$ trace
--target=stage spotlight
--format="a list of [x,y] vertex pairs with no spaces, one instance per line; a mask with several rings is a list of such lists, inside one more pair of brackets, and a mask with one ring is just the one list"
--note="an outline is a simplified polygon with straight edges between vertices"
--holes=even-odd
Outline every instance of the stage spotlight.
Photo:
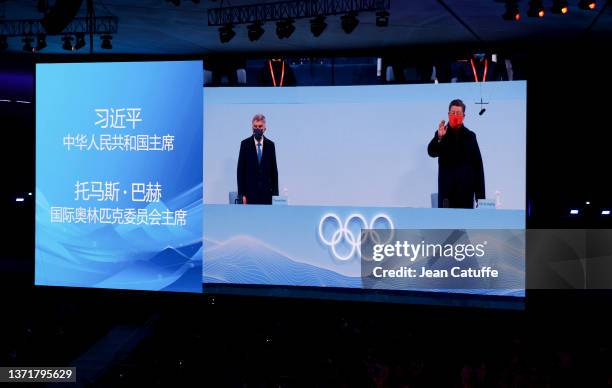
[[505,5],[506,9],[504,14],[502,16],[504,20],[511,21],[519,21],[521,17],[520,14],[519,8],[517,2],[514,0],[507,0]]
[[86,45],[85,36],[85,34],[83,33],[77,33],[76,36],[76,43],[74,47],[74,50],[78,50]]
[[8,47],[7,36],[3,35],[0,35],[0,51],[6,50]]
[[22,50],[28,52],[32,52],[33,50],[32,43],[34,39],[30,36],[25,36],[22,40],[24,44],[22,48]]
[[577,209],[571,209],[570,212],[571,215],[577,215],[579,214],[579,210]]
[[377,27],[387,27],[389,23],[389,16],[390,16],[389,12],[385,10],[381,10],[376,13],[376,23]]
[[295,21],[292,19],[286,19],[284,20],[278,21],[276,27],[276,33],[279,39],[289,38],[293,33],[296,29],[294,23]]
[[555,14],[565,14],[569,11],[568,2],[565,0],[553,0],[553,5],[551,9],[551,12]]
[[610,215],[611,211],[610,213],[610,210],[602,210],[601,215]]
[[257,40],[261,38],[265,31],[262,27],[263,23],[260,21],[256,21],[256,22],[247,26],[248,36],[250,41],[252,42]]
[[341,26],[345,33],[349,34],[353,32],[358,25],[359,23],[359,19],[357,19],[357,13],[353,11],[351,11],[345,15],[341,17]]
[[596,8],[596,1],[590,0],[580,0],[579,4],[579,8],[583,10],[592,10]]
[[231,23],[229,23],[219,28],[219,34],[220,42],[223,43],[227,43],[233,39],[236,34]]
[[542,0],[532,0],[529,2],[529,6],[527,14],[530,17],[544,17],[545,11],[544,13],[544,8],[542,2]]
[[312,33],[314,37],[319,37],[324,31],[327,28],[326,17],[322,15],[318,15],[310,21],[311,27],[311,33]]
[[102,39],[101,48],[104,49],[112,49],[112,36],[108,34],[106,34],[99,37]]
[[45,48],[47,47],[46,39],[46,35],[44,34],[38,34],[37,37],[37,42],[36,51],[40,51]]
[[71,51],[73,50],[73,45],[72,43],[73,37],[69,35],[65,35],[62,39],[63,44],[62,47],[64,50]]

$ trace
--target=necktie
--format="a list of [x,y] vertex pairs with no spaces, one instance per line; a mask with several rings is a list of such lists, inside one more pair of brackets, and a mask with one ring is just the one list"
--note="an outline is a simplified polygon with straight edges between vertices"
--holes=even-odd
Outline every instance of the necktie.
[[258,163],[262,162],[261,161],[262,153],[261,145],[261,142],[258,142],[257,145],[257,151]]

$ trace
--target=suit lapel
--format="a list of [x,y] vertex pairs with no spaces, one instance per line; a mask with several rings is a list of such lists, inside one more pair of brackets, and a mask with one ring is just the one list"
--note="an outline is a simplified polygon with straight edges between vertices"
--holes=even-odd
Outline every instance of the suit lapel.
[[257,148],[255,142],[254,137],[251,137],[250,145],[249,148],[251,151],[250,150],[252,161],[253,159],[256,165],[258,164],[257,152]]
[[264,136],[262,139],[262,153],[261,164],[262,166],[265,162],[268,148],[266,146],[266,139]]

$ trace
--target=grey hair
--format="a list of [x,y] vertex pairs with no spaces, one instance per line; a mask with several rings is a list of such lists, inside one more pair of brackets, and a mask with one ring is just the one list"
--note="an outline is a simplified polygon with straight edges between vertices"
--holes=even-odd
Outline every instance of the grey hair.
[[260,113],[253,115],[253,117],[252,122],[259,121],[266,121],[266,119],[264,115]]

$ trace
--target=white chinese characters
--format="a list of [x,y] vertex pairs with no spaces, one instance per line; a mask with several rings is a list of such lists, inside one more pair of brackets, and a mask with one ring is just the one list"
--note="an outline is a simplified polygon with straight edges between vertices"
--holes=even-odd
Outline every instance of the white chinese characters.
[[94,109],[99,120],[95,122],[95,126],[98,126],[103,129],[112,128],[122,129],[126,128],[126,122],[131,124],[132,129],[136,129],[136,122],[142,122],[141,113],[141,108],[121,108],[117,109],[113,108],[106,108],[102,109]]
[[187,211],[181,209],[174,211],[168,210],[160,211],[156,209],[114,208],[80,207],[51,207],[51,223],[85,224],[124,224],[162,226],[185,226],[187,222]]

